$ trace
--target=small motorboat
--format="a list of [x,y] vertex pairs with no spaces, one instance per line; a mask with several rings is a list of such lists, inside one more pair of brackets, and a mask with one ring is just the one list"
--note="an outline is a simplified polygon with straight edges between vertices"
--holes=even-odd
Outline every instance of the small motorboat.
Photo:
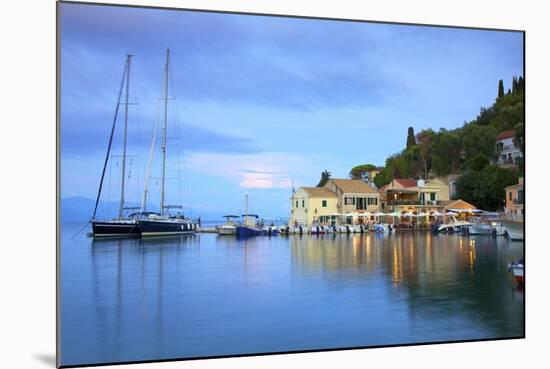
[[519,284],[524,284],[524,264],[525,266],[524,259],[523,259],[513,262],[508,265],[508,272],[512,273],[514,277]]
[[288,235],[292,233],[294,233],[290,226],[286,225],[285,225],[278,227],[278,233],[281,235]]
[[375,224],[374,227],[374,232],[379,233],[389,233],[389,228],[384,224]]
[[264,226],[262,229],[262,234],[266,235],[271,236],[277,235],[279,233],[279,229],[274,225],[272,224],[268,226]]
[[448,233],[461,232],[468,229],[472,224],[472,223],[465,221],[454,220],[450,222],[443,224],[440,225],[437,230],[440,233]]
[[323,227],[319,225],[313,225],[310,230],[310,233],[313,234],[317,234],[317,235],[321,234],[325,234],[325,231]]
[[493,234],[497,236],[502,236],[506,235],[506,228],[501,225],[501,224],[497,222],[493,222],[492,225],[493,230]]
[[225,215],[224,218],[226,218],[226,222],[222,225],[216,227],[217,233],[220,235],[235,235],[236,233],[237,224],[236,219],[240,218],[239,217],[238,215]]

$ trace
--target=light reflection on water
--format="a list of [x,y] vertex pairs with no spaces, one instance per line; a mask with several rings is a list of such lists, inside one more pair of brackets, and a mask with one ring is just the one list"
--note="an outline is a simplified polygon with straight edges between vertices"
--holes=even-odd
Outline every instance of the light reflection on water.
[[523,336],[523,294],[506,275],[507,263],[522,257],[523,245],[502,237],[442,235],[436,236],[426,233],[400,233],[392,235],[331,235],[321,236],[261,237],[244,240],[210,234],[166,238],[93,241],[85,236],[70,240],[78,225],[63,224],[61,293],[62,361],[63,365],[221,355],[469,339]]

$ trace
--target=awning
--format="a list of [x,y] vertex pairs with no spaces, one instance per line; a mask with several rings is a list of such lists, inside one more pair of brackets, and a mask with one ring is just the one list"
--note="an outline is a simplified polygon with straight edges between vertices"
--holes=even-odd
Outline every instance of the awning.
[[482,211],[483,210],[473,209],[447,209],[449,210],[456,213],[481,213]]

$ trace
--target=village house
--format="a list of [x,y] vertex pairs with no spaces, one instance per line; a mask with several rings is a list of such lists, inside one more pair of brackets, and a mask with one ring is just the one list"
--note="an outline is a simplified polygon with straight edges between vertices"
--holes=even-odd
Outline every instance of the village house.
[[506,213],[519,214],[524,214],[524,181],[523,177],[520,177],[517,184],[509,186],[505,188],[506,195],[506,199],[505,208]]
[[336,224],[338,213],[338,196],[327,188],[311,187],[300,187],[292,196],[290,224],[305,225],[311,225],[315,223],[326,225]]
[[496,139],[496,146],[497,164],[502,167],[510,167],[517,166],[518,162],[522,157],[521,150],[515,146],[514,141],[515,134],[515,130],[507,130],[509,131],[504,131],[499,134]]
[[429,211],[444,210],[441,202],[450,200],[450,195],[449,186],[442,180],[436,178],[428,180],[394,179],[388,184],[383,186],[379,189],[381,196],[381,204],[380,209],[384,212],[402,212]]
[[[338,199],[337,208],[342,220],[346,223],[350,223],[361,215],[369,213],[375,213],[379,211],[380,195],[378,191],[368,184],[361,180],[349,179],[329,179],[324,187],[330,190],[336,194]],[[363,216],[361,220],[365,220]]]

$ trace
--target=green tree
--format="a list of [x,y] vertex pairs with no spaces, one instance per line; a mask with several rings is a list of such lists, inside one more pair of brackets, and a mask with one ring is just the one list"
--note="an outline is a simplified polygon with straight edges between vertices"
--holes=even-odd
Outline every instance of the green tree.
[[503,80],[501,80],[503,79],[499,80],[498,87],[498,98],[500,98],[504,96],[504,89]]
[[321,178],[318,184],[317,183],[317,187],[324,187],[324,186],[328,181],[331,177],[331,172],[327,170],[326,170],[321,173]]
[[436,134],[432,129],[426,129],[419,132],[416,136],[416,141],[419,147],[420,173],[419,177],[428,178],[429,173],[432,167],[432,151],[433,141]]
[[407,150],[408,149],[416,145],[416,143],[414,131],[413,127],[409,127],[408,130],[406,145]]
[[517,183],[519,173],[514,170],[504,169],[497,166],[490,165],[480,171],[468,170],[457,181],[457,196],[473,204],[478,208],[491,211],[502,210],[505,199],[505,187]]
[[480,171],[482,170],[489,165],[489,161],[487,157],[483,154],[480,153],[475,156],[469,159],[469,160],[466,165],[468,166],[466,167],[474,171]]
[[349,175],[351,179],[371,180],[368,177],[369,172],[373,171],[374,170],[378,168],[374,165],[370,164],[361,164],[363,165],[358,165],[352,168],[350,171]]
[[498,131],[493,126],[481,126],[474,124],[468,124],[463,127],[462,132],[462,143],[464,150],[464,158],[467,164],[472,162],[474,158],[478,157],[478,164],[479,162],[479,157],[484,156],[489,161],[494,158],[496,137],[498,135]]
[[462,146],[459,134],[443,129],[434,136],[432,147],[432,168],[437,175],[442,176],[456,172],[460,170],[462,161]]

